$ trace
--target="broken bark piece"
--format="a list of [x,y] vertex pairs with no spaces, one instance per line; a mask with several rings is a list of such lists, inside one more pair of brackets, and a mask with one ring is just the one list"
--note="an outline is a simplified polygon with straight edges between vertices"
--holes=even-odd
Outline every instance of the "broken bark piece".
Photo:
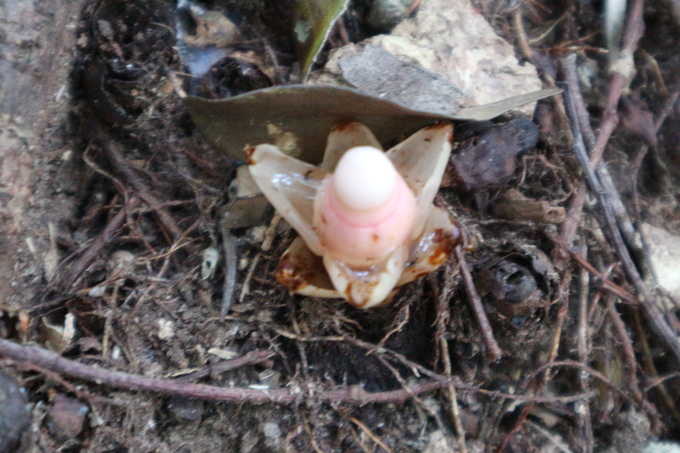
[[530,221],[539,224],[559,224],[564,220],[566,212],[563,207],[556,206],[547,201],[528,198],[519,191],[515,189],[509,189],[502,194],[492,205],[490,209],[491,214],[498,217],[510,220],[525,221]]
[[484,132],[475,135],[461,144],[451,157],[448,172],[450,178],[447,185],[452,186],[458,186],[466,190],[476,192],[484,192],[500,186],[509,180],[515,173],[518,157],[535,147],[538,141],[539,135],[537,126],[529,120],[524,118],[517,118],[503,124],[492,126]]
[[271,206],[265,197],[260,191],[255,182],[252,178],[246,166],[238,167],[236,177],[229,186],[229,195],[230,201],[223,211],[222,228],[231,229],[247,227],[262,223],[270,216],[272,211]]

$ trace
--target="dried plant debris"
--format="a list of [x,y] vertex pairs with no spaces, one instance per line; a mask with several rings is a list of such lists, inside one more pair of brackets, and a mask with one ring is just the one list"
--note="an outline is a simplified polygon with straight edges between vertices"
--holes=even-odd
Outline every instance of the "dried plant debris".
[[476,192],[487,191],[501,186],[516,173],[518,157],[535,148],[539,137],[537,126],[532,122],[523,118],[518,118],[505,123],[494,125],[487,125],[488,129],[478,128],[470,131],[462,137],[463,141],[451,155],[450,184],[457,185],[460,189]]
[[[630,82],[608,72],[600,14],[591,4],[523,4],[509,9],[497,2],[401,1],[400,24],[378,37],[367,16],[378,3],[358,0],[318,20],[316,31],[296,22],[294,0],[84,1],[78,28],[71,123],[60,130],[61,147],[44,161],[68,154],[77,157],[55,174],[36,163],[35,174],[54,192],[75,194],[76,202],[52,228],[50,238],[30,237],[25,246],[32,251],[42,241],[50,251],[49,285],[42,278],[43,261],[29,277],[41,292],[17,312],[0,306],[0,367],[10,367],[28,392],[18,406],[34,411],[29,448],[53,451],[383,451],[602,451],[673,434],[680,425],[677,368],[672,346],[677,343],[674,245],[680,228],[678,198],[677,37],[655,6],[631,2],[620,54],[635,55],[636,77]],[[340,241],[319,222],[333,200],[333,216],[389,197],[400,183],[372,165],[350,167],[349,176],[371,167],[364,184],[342,184],[343,152],[370,145],[373,157],[406,141],[411,133],[426,139],[407,149],[393,165],[414,198],[427,201],[411,215],[417,226],[370,260],[375,265],[398,249],[399,267],[361,269],[349,279],[330,274],[344,263],[356,264],[359,241]],[[626,255],[612,228],[625,218],[625,210],[642,225],[648,250]],[[570,88],[564,97],[547,99],[529,122],[517,108],[560,90],[541,91],[536,66],[547,87],[564,77]],[[392,279],[379,296],[357,282],[378,275]],[[322,46],[300,57],[295,48],[306,30]],[[18,131],[7,129],[0,137],[0,148],[24,146]],[[359,121],[374,134],[328,136]],[[581,56],[582,86],[573,65],[559,56],[574,51]],[[310,60],[310,82],[302,85],[301,59]],[[364,310],[324,296],[344,296],[356,305],[382,305]],[[647,22],[647,36],[635,50],[641,17]],[[27,421],[12,415],[10,430],[18,431]],[[597,184],[608,169],[614,185]],[[258,183],[282,215],[274,214]],[[445,172],[442,190],[434,170]],[[42,52],[46,47],[25,47],[24,52]]]
[[540,224],[560,224],[564,221],[566,214],[564,207],[556,205],[548,201],[532,199],[524,195],[516,189],[509,189],[495,199],[490,209],[491,214],[497,217],[523,222],[528,221]]

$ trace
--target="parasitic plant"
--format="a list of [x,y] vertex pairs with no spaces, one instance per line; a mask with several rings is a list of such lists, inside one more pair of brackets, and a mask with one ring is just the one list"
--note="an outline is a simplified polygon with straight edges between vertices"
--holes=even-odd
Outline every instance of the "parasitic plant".
[[449,214],[432,204],[451,153],[452,123],[440,122],[422,129],[394,147],[385,152],[371,131],[361,123],[351,122],[338,125],[330,132],[322,163],[315,166],[289,156],[273,145],[264,144],[246,149],[252,176],[262,192],[299,235],[284,254],[276,271],[276,279],[294,293],[318,297],[342,297],[355,306],[362,308],[377,306],[386,301],[394,288],[414,280],[438,268],[451,256],[453,248],[462,241],[461,231]]

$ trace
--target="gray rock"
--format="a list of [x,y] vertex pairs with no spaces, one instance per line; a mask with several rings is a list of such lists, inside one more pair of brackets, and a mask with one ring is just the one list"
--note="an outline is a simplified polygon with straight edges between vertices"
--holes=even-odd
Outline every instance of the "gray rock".
[[0,453],[10,453],[15,451],[19,443],[23,433],[29,426],[31,419],[31,408],[23,390],[15,379],[8,375],[0,371]]

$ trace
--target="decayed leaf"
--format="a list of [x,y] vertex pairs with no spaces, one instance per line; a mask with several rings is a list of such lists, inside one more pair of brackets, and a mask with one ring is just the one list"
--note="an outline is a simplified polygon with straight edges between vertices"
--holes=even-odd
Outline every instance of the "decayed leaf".
[[547,89],[509,98],[487,105],[462,109],[451,115],[410,109],[397,103],[366,94],[351,88],[326,85],[290,85],[261,89],[227,99],[209,100],[190,96],[183,98],[192,117],[201,131],[212,144],[235,158],[242,159],[244,146],[275,141],[271,135],[272,125],[278,130],[293,133],[302,152],[299,159],[316,164],[322,160],[327,138],[332,128],[338,124],[352,120],[365,124],[375,135],[379,142],[383,142],[416,130],[437,120],[488,120],[519,106],[560,93],[561,89]]
[[545,200],[537,200],[527,197],[515,189],[509,189],[492,205],[491,212],[494,216],[511,220],[526,221],[531,221],[540,224],[559,224],[564,221],[566,213],[563,207],[554,205]]
[[41,320],[43,322],[38,326],[43,340],[55,352],[60,353],[64,351],[72,342],[76,332],[75,317],[72,313],[67,313],[62,326],[50,323],[44,316]]
[[537,126],[530,120],[523,118],[517,118],[504,124],[494,125],[479,133],[475,133],[464,140],[451,158],[451,162],[455,170],[454,173],[464,188],[474,192],[482,192],[490,190],[505,184],[515,173],[518,157],[534,148],[538,142],[539,134]]
[[317,55],[324,43],[334,23],[347,7],[349,0],[297,0],[294,30],[297,50],[301,68],[301,79],[305,79]]

